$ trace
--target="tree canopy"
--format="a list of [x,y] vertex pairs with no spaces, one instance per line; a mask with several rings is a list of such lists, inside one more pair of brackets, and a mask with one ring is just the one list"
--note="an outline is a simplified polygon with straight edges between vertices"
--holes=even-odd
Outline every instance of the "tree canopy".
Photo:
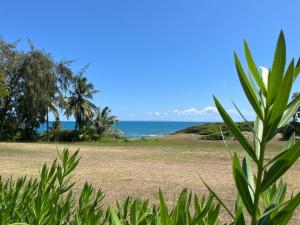
[[93,102],[93,96],[98,92],[95,88],[93,84],[88,81],[84,74],[87,68],[86,66],[77,73],[72,70],[72,60],[67,60],[55,61],[50,53],[43,50],[38,49],[29,41],[29,51],[18,50],[17,46],[18,42],[10,43],[0,38],[0,139],[13,140],[13,139],[34,140],[38,135],[36,131],[42,124],[47,123],[47,134],[49,129],[49,113],[52,113],[59,121],[59,113],[63,113],[68,117],[74,116],[76,123],[75,129],[82,130],[84,126],[93,120],[98,108]]

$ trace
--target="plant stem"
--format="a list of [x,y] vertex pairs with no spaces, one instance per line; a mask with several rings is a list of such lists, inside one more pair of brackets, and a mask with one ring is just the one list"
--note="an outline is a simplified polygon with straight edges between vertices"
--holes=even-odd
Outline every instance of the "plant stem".
[[253,214],[251,225],[256,225],[257,223],[257,211],[259,210],[259,206],[260,188],[262,180],[264,161],[264,155],[266,146],[266,142],[267,141],[263,140],[262,141],[260,144],[260,156],[259,161],[257,167],[257,179],[255,192],[254,197],[254,216]]

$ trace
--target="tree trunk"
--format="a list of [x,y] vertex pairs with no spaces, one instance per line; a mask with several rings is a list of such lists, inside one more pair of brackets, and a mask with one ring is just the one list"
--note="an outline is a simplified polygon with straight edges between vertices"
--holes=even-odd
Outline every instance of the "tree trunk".
[[0,124],[0,141],[2,139],[3,129],[4,126],[5,116],[1,119]]
[[76,131],[78,127],[78,123],[76,118],[75,123],[75,129]]
[[9,102],[8,98],[5,98],[5,105],[3,109],[2,110],[0,122],[0,141],[2,138],[4,125],[6,117],[6,116],[8,109]]
[[47,139],[49,142],[49,108],[47,108],[47,119],[46,117],[47,123],[46,121],[47,125],[45,126],[47,126],[46,131],[47,135]]

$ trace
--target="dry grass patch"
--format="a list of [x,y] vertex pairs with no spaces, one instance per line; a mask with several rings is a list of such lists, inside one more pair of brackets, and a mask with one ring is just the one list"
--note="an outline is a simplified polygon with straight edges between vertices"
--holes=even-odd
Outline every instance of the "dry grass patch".
[[[79,165],[74,174],[74,179],[77,183],[76,190],[81,189],[85,181],[91,182],[95,187],[100,188],[106,193],[105,204],[114,204],[117,199],[123,199],[129,195],[139,197],[148,198],[155,203],[158,199],[157,193],[160,187],[164,192],[168,202],[170,205],[184,186],[200,194],[205,194],[207,191],[197,175],[201,175],[223,199],[233,207],[234,201],[234,188],[231,173],[231,159],[224,147],[222,142],[206,141],[191,142],[173,141],[167,140],[167,142],[146,141],[144,144],[128,143],[123,143],[113,146],[109,145],[85,144],[72,144],[66,145],[62,144],[22,143],[0,143],[0,170],[1,174],[4,178],[10,176],[16,177],[26,175],[35,177],[44,162],[50,162],[57,156],[56,149],[62,149],[66,146],[73,150],[80,148],[82,158]],[[292,190],[299,190],[300,184],[300,165],[298,162],[286,176],[289,185]],[[273,155],[283,143],[279,142],[274,142],[270,147],[270,155]],[[234,149],[239,149],[237,143],[233,142],[229,146]]]

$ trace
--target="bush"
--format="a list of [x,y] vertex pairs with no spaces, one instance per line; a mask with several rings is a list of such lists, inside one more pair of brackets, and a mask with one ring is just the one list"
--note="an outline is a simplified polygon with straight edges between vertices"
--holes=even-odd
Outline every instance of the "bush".
[[[178,133],[184,133],[197,134],[202,136],[201,139],[210,140],[221,140],[223,139],[222,134],[226,138],[233,138],[233,135],[227,127],[225,123],[220,122],[218,123],[210,123],[198,126],[195,126],[184,129],[177,132]],[[251,127],[253,127],[254,123],[252,122],[239,122],[235,124],[239,127],[239,129],[244,132],[248,132],[251,131]],[[222,133],[221,132],[222,129]]]
[[288,124],[288,125],[281,129],[280,131],[283,139],[288,140],[292,135],[295,131],[294,126],[293,128],[292,124]]
[[300,102],[300,97],[294,98],[289,103],[289,98],[293,83],[300,72],[300,63],[294,64],[293,58],[286,69],[286,46],[283,33],[281,32],[278,39],[273,62],[272,69],[263,68],[260,74],[255,64],[246,42],[244,44],[245,54],[249,73],[246,73],[237,55],[234,55],[236,67],[239,79],[245,93],[253,110],[256,114],[255,125],[251,131],[254,136],[254,143],[249,142],[244,135],[239,127],[234,122],[220,103],[217,98],[213,97],[219,113],[229,129],[233,133],[244,150],[242,161],[237,151],[232,154],[232,171],[237,191],[236,206],[234,214],[227,210],[231,216],[235,225],[285,225],[290,224],[293,214],[300,203],[300,193],[293,193],[290,197],[286,198],[286,185],[282,180],[285,173],[293,166],[300,156],[300,141],[296,141],[294,135],[291,136],[288,142],[277,155],[270,159],[267,158],[268,144],[281,128],[287,125],[289,121],[299,108]]
[[77,130],[49,130],[47,135],[47,133],[44,133],[43,136],[43,140],[59,142],[71,142],[80,140],[79,136],[80,134],[81,133]]
[[288,139],[293,135],[291,134],[295,133],[296,136],[299,136],[300,134],[300,123],[296,122],[291,122],[284,127],[279,130],[279,134],[280,132],[282,136],[282,138],[287,140]]

